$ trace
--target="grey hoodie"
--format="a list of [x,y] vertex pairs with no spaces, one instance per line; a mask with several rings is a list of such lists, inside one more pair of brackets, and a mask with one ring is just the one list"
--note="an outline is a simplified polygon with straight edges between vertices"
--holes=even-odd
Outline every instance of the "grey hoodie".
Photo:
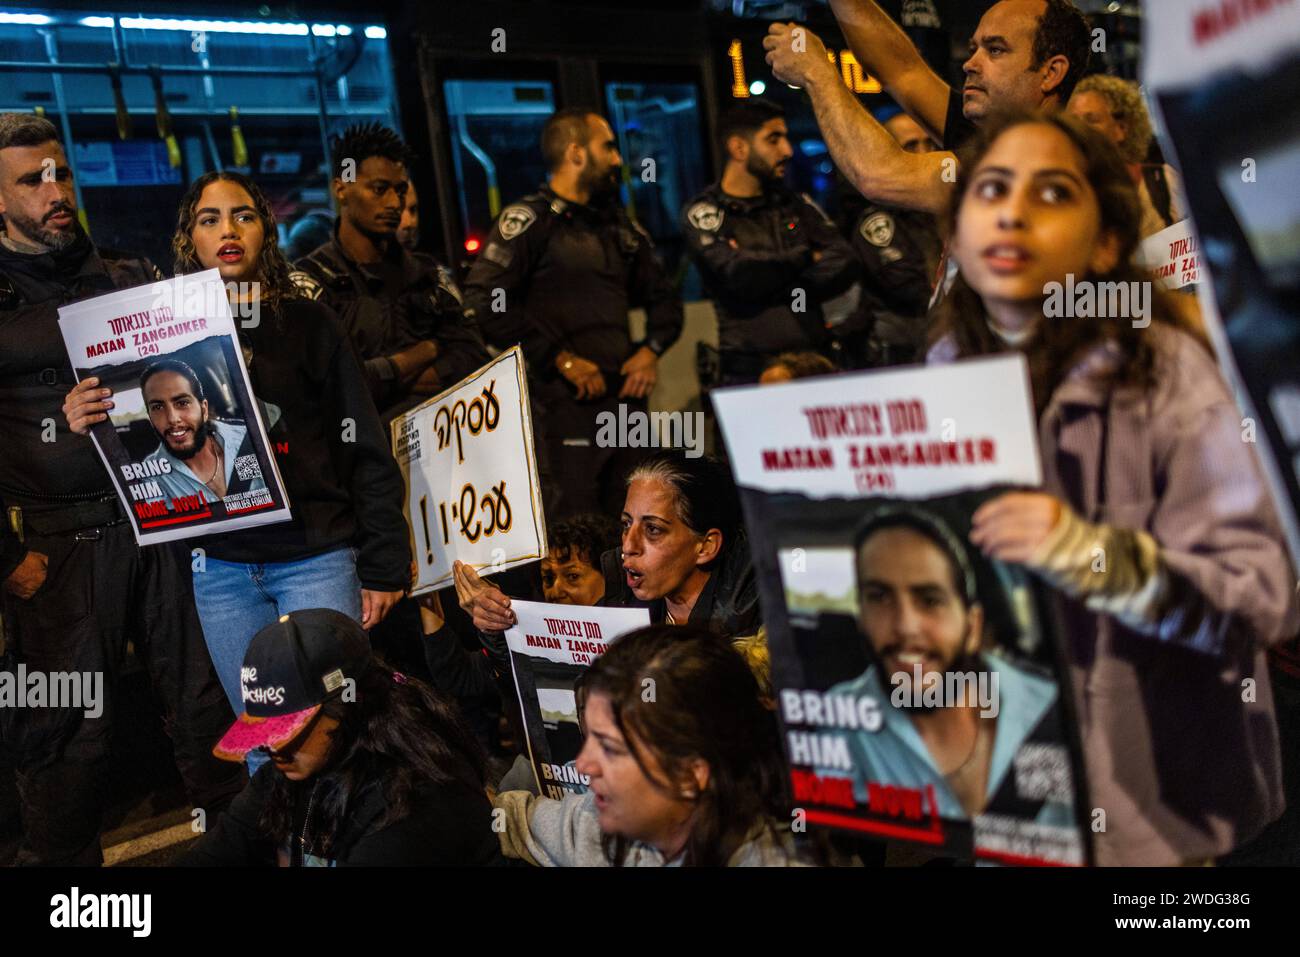
[[[504,811],[504,830],[499,831],[502,852],[506,857],[521,859],[538,866],[572,866],[607,867],[611,865],[603,850],[594,793],[570,794],[559,800],[542,798],[525,791],[509,791],[496,794],[494,806]],[[754,835],[734,852],[727,865],[735,867],[766,866],[772,867],[805,866],[796,854],[792,834],[776,832],[774,827],[756,828]],[[624,867],[681,866],[681,857],[666,862],[661,852],[646,844],[635,842],[629,847]]]

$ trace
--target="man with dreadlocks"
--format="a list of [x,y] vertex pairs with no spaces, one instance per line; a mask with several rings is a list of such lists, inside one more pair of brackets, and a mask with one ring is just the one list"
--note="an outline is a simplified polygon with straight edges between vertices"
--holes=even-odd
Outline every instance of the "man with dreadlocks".
[[449,271],[429,256],[407,252],[397,240],[413,157],[407,145],[389,128],[376,123],[352,125],[333,141],[332,186],[338,212],[332,239],[298,261],[291,277],[309,298],[318,300],[336,311],[362,359],[368,384],[385,425],[424,399],[454,384],[488,359],[477,325],[462,314],[461,296]]

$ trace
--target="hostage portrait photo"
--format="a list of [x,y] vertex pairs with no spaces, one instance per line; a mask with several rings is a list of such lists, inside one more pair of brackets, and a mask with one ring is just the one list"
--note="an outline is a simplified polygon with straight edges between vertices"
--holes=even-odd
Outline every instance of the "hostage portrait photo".
[[[78,377],[97,376],[113,393],[114,406],[107,421],[92,428],[127,508],[141,535],[157,529],[182,526],[192,535],[200,527],[285,505],[266,443],[260,435],[251,394],[239,373],[230,338],[216,334],[162,356],[145,357],[114,365],[77,370]],[[279,411],[266,405],[267,427],[272,428]]]
[[512,649],[510,654],[521,706],[521,714],[532,764],[542,796],[559,797],[568,792],[586,792],[586,779],[577,772],[575,765],[583,743],[582,711],[584,704],[583,682],[587,669],[586,665],[565,663],[527,655]]
[[809,808],[809,820],[864,833],[970,853],[979,859],[1021,863],[1083,863],[1076,797],[1081,780],[1057,670],[1051,612],[1023,569],[984,559],[968,540],[973,512],[998,492],[986,490],[915,501],[885,498],[810,500],[791,495],[771,496],[765,504],[767,528],[779,575],[781,609],[768,620],[796,804]]

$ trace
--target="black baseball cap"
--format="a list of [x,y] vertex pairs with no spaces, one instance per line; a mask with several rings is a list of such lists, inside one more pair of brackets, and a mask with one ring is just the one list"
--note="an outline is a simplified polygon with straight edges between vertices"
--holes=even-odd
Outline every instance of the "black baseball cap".
[[277,750],[292,741],[314,719],[323,703],[343,689],[349,679],[356,681],[372,659],[368,636],[357,621],[333,609],[306,609],[283,615],[277,622],[260,630],[250,642],[241,671],[241,696],[245,710],[214,748],[214,754],[224,760],[241,761],[258,746]]

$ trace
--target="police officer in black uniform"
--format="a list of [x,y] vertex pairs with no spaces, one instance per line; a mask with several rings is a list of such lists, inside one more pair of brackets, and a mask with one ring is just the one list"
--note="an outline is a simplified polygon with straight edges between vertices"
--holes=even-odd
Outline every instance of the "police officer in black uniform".
[[333,188],[339,212],[332,239],[298,261],[292,277],[308,297],[321,301],[336,311],[359,353],[377,407],[385,424],[430,396],[454,385],[489,359],[475,323],[463,315],[460,293],[449,271],[425,254],[411,254],[396,240],[410,178],[411,152],[394,132],[378,123],[351,126],[333,143]]
[[[863,291],[855,324],[865,332],[865,349],[849,363],[855,367],[881,367],[923,361],[928,325],[927,314],[942,253],[942,243],[934,216],[926,212],[866,201],[855,218],[849,238],[864,270]],[[893,105],[876,112],[876,117],[907,152],[924,153],[937,147],[915,120]]]
[[177,762],[193,804],[214,817],[243,786],[244,770],[216,759],[210,752],[232,715],[213,671],[193,601],[189,555],[181,543],[138,547],[95,449],[68,432],[61,406],[75,379],[57,323],[60,305],[163,278],[147,259],[95,248],[78,223],[71,172],[52,123],[30,114],[0,114],[0,210],[6,230],[0,236],[0,496],[7,511],[0,529],[0,579],[3,583],[4,648],[0,666],[14,681],[19,664],[29,673],[97,673],[102,676],[102,712],[90,718],[91,707],[0,707],[0,750],[16,772],[23,827],[17,863],[95,865],[101,861],[99,835],[107,788],[115,698],[129,640],[143,658],[164,711]]
[[722,385],[756,382],[768,362],[781,352],[831,352],[831,340],[822,306],[850,291],[859,273],[852,250],[823,211],[808,196],[788,190],[783,180],[792,152],[782,108],[768,101],[748,99],[726,110],[719,120],[719,133],[726,161],[722,178],[687,203],[682,212],[682,225],[689,252],[697,263],[718,317]]
[[[592,511],[614,516],[622,512],[624,474],[644,451],[627,447],[621,436],[600,433],[600,423],[619,419],[619,404],[627,404],[627,414],[646,411],[648,396],[656,381],[658,358],[678,339],[683,323],[682,303],[656,255],[649,235],[617,204],[621,161],[612,130],[605,118],[585,109],[557,111],[542,131],[542,151],[549,170],[548,185],[503,210],[466,281],[466,307],[494,346],[505,348],[521,342],[528,363],[541,468],[549,519]],[[642,305],[648,318],[645,338],[634,342],[629,328],[628,309]]]

